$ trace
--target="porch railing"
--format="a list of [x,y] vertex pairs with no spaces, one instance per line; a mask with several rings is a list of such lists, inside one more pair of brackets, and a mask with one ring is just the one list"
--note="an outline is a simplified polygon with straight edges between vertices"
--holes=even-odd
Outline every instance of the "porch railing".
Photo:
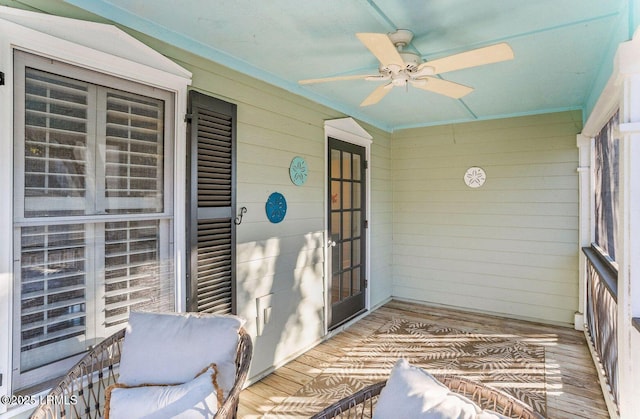
[[618,355],[617,332],[617,272],[597,251],[590,247],[586,247],[582,249],[586,256],[587,264],[587,302],[586,312],[587,330],[593,346],[600,361],[610,388],[614,403],[618,406]]

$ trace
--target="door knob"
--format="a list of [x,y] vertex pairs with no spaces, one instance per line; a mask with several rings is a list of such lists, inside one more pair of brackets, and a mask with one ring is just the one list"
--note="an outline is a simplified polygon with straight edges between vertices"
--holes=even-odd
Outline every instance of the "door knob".
[[329,240],[328,243],[328,247],[335,247],[337,243],[335,242],[337,241]]

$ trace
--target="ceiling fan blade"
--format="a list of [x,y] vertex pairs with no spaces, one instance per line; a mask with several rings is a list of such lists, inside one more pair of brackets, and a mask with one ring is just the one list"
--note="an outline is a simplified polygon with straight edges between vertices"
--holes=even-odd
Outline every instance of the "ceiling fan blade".
[[389,83],[378,87],[360,104],[361,107],[372,105],[377,103],[393,89],[393,83]]
[[348,76],[339,76],[322,78],[312,79],[307,79],[298,81],[298,83],[302,85],[329,82],[346,80],[350,80],[365,79],[371,77],[378,77],[378,75],[350,75]]
[[440,94],[453,98],[458,99],[468,94],[475,89],[464,85],[434,77],[425,77],[427,78],[418,79],[410,82],[414,87]]
[[427,75],[438,74],[467,68],[494,63],[513,59],[514,55],[513,51],[507,43],[501,43],[485,47],[425,62],[418,66],[418,75]]
[[386,34],[376,33],[357,33],[356,35],[359,39],[372,53],[380,62],[384,67],[393,64],[403,68],[405,65],[404,61],[396,48]]

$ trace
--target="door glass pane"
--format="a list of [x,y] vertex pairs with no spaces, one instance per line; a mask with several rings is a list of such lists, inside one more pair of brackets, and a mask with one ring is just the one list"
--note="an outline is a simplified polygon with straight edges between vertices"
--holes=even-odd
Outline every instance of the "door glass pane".
[[331,215],[331,230],[330,232],[331,236],[331,240],[336,241],[340,241],[342,237],[341,236],[341,213],[339,212],[332,212]]
[[341,176],[341,170],[340,172],[341,166],[340,160],[341,152],[338,150],[332,149],[331,152],[330,173],[330,177],[333,178],[340,178]]
[[343,166],[342,177],[344,179],[351,179],[351,158],[352,154],[348,152],[344,151],[342,153],[342,168]]
[[331,208],[332,210],[336,210],[340,209],[341,197],[340,181],[332,181],[331,184]]
[[331,301],[332,303],[337,302],[341,300],[340,293],[340,274],[338,273],[332,275],[331,288],[330,286],[331,292]]
[[343,229],[343,234],[342,239],[345,240],[351,238],[351,212],[347,211],[346,211],[342,213]]
[[361,183],[357,182],[354,182],[352,186],[353,190],[353,208],[357,209],[361,208]]
[[361,212],[359,211],[353,211],[352,216],[353,217],[352,224],[352,236],[350,237],[359,237],[361,234]]
[[340,254],[341,256],[342,243],[337,243],[336,246],[331,247],[332,251],[332,259],[331,263],[332,267],[332,273],[336,273],[340,272],[341,268],[341,263]]
[[361,158],[359,154],[353,154],[353,179],[356,180],[361,180]]
[[360,239],[357,239],[352,241],[353,251],[353,257],[352,264],[350,265],[355,266],[360,265],[361,259],[361,252],[360,243],[361,243]]
[[361,290],[361,281],[360,274],[361,270],[358,266],[358,268],[353,269],[352,278],[352,295],[357,295]]
[[351,182],[343,182],[342,185],[343,193],[342,206],[345,210],[351,208]]
[[344,299],[350,296],[351,294],[351,272],[352,271],[348,270],[342,273],[342,285],[341,290],[342,288],[341,298]]
[[342,243],[342,268],[344,269],[348,269],[351,265],[351,244],[350,240]]

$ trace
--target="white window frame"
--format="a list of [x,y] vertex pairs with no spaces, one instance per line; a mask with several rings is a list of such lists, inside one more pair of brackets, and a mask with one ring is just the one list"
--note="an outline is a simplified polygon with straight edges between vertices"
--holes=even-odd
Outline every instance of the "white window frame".
[[[81,21],[19,10],[0,6],[0,69],[5,75],[5,84],[0,87],[0,182],[0,237],[4,237],[0,252],[0,372],[2,379],[0,386],[0,395],[12,394],[12,365],[13,329],[12,314],[14,310],[13,243],[6,239],[13,237],[13,99],[14,93],[13,50],[20,50],[86,69],[168,91],[174,95],[174,172],[172,180],[174,190],[173,211],[174,216],[173,235],[175,241],[174,252],[176,309],[184,312],[185,290],[184,274],[185,258],[185,182],[186,124],[184,117],[186,110],[187,89],[191,82],[191,73],[113,26]],[[7,406],[0,403],[0,414],[7,412]],[[31,406],[12,409],[17,414]]]

